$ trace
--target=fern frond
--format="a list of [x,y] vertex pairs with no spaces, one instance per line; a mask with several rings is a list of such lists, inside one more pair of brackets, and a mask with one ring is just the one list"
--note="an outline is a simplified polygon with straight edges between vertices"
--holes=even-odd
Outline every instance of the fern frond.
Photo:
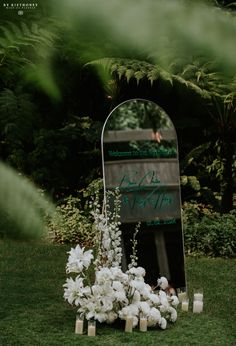
[[117,71],[118,67],[119,67],[119,63],[115,63],[111,64],[111,67],[109,68],[111,73],[112,74]]
[[201,157],[209,148],[211,144],[212,143],[208,142],[197,147],[190,151],[190,152],[183,160],[180,165],[182,173],[193,161],[195,161]]
[[134,76],[137,82],[138,85],[140,81],[140,80],[144,78],[146,74],[145,73],[144,71],[140,70],[138,72],[137,70],[134,74]]
[[235,9],[236,7],[236,2],[231,2],[233,3],[230,3],[224,6],[227,7]]
[[0,38],[0,46],[5,49],[8,47],[8,40],[7,40],[4,38]]
[[190,81],[186,80],[183,78],[179,76],[173,75],[172,79],[173,79],[174,82],[180,86],[182,85],[183,86],[187,89],[190,90],[199,95],[204,99],[210,99],[210,95],[208,91],[201,88],[197,85],[194,83]]
[[[5,24],[0,26],[0,33],[2,37],[0,39],[0,47],[5,48],[5,60],[14,60],[14,64],[16,61],[16,64],[20,62],[23,64],[25,63],[24,57],[29,52],[23,48],[28,48],[36,50],[39,54],[40,50],[44,56],[45,49],[52,46],[56,36],[53,32],[49,31],[44,28],[40,28],[36,23],[29,24],[24,22],[22,22],[18,25],[9,21],[8,20]],[[11,51],[14,50],[15,54]]]
[[[47,30],[43,28],[39,28],[38,30],[39,31],[35,33],[35,35],[40,36],[42,38],[44,38],[48,40],[48,42],[52,42],[59,37],[53,32]],[[32,32],[33,34],[33,31]]]
[[85,67],[91,65],[91,66],[96,65],[94,66],[98,65],[101,65],[104,69],[109,70],[112,65],[116,67],[117,69],[120,65],[116,59],[112,58],[102,58],[100,59],[99,59],[89,62],[84,65]]
[[32,33],[37,35],[39,31],[39,28],[37,23],[32,23],[31,27],[31,31]]
[[21,25],[22,33],[25,37],[29,37],[31,34],[31,33],[30,29],[29,29],[27,24],[23,22],[21,22]]
[[19,53],[20,52],[20,48],[17,46],[11,45],[7,47],[9,48],[7,49],[12,49],[17,51]]
[[152,69],[154,70],[149,71],[147,75],[148,80],[152,83],[150,84],[153,85],[153,82],[159,78],[160,74],[158,70],[156,69]]
[[173,85],[173,80],[171,74],[166,71],[162,69],[161,71],[160,69],[160,73],[161,79],[167,82],[169,82],[169,84]]
[[124,74],[125,76],[126,71],[126,67],[122,65],[120,66],[119,66],[116,72],[117,72],[119,79],[121,79]]
[[153,82],[159,79],[165,80],[169,83],[172,83],[172,79],[170,74],[156,65],[149,63],[145,61],[141,61],[133,59],[115,58],[102,58],[104,59],[99,59],[88,63],[84,66],[91,65],[97,65],[101,66],[106,70],[112,75],[117,75],[120,80],[124,76],[129,84],[131,79],[135,79],[138,85],[142,79],[147,78],[153,86]]
[[1,24],[0,29],[2,32],[5,38],[8,42],[12,42],[13,41],[15,36],[14,37],[14,33],[7,27],[2,25]]
[[130,80],[133,76],[134,78],[134,73],[133,69],[127,69],[125,73],[125,77],[126,77],[128,84]]
[[20,28],[14,23],[10,21],[7,21],[7,24],[9,28],[10,28],[12,33],[13,33],[14,37],[20,37],[22,36],[22,32]]

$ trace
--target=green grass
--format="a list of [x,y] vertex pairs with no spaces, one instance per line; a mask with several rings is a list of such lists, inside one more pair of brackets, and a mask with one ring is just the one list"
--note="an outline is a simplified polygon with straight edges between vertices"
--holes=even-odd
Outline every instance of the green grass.
[[235,326],[236,316],[235,312],[236,308],[235,297],[236,260],[214,259],[202,258],[198,259],[186,258],[188,286],[191,298],[194,287],[202,286],[204,290],[204,310],[203,314],[184,313],[180,311],[177,322],[164,331],[157,329],[149,330],[146,334],[135,330],[132,334],[124,334],[122,323],[115,326],[98,325],[98,335],[94,338],[90,338],[85,335],[81,336],[74,334],[75,311],[63,301],[63,285],[65,281],[65,266],[69,247],[58,245],[38,244],[8,241],[0,241],[0,345],[16,346],[53,345],[132,345],[198,345],[202,346],[220,345],[225,346],[236,345],[236,330]]

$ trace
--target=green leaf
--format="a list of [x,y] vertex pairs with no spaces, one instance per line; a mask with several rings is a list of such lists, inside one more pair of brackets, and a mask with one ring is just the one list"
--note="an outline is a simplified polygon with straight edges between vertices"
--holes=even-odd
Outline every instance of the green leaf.
[[54,206],[49,200],[42,196],[41,191],[38,189],[28,180],[11,168],[0,162],[0,213],[2,222],[4,222],[0,230],[1,235],[3,233],[4,237],[23,238],[27,239],[40,238],[45,235],[45,227],[44,214],[53,216],[54,212]]
[[158,79],[160,76],[160,74],[158,70],[156,69],[152,69],[152,70],[148,72],[147,76],[148,80],[152,83],[150,84],[153,85],[153,82],[157,80],[158,80]]
[[121,79],[124,74],[125,76],[126,71],[126,67],[121,65],[121,66],[118,67],[117,71],[119,79]]
[[134,75],[134,71],[131,69],[127,69],[125,73],[125,77],[126,77],[128,84],[130,80]]

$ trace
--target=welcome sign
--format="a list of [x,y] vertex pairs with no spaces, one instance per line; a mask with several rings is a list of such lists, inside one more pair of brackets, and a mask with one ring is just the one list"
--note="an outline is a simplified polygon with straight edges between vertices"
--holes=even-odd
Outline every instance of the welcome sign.
[[132,238],[137,222],[141,223],[140,231],[137,236],[139,264],[147,269],[146,278],[150,284],[155,285],[157,277],[161,275],[166,276],[175,288],[186,287],[185,277],[180,193],[178,149],[176,131],[169,117],[159,106],[152,102],[140,99],[126,101],[114,109],[108,117],[104,125],[102,137],[103,159],[103,168],[105,192],[119,188],[121,195],[121,224],[124,251],[123,266],[127,266],[132,249]]

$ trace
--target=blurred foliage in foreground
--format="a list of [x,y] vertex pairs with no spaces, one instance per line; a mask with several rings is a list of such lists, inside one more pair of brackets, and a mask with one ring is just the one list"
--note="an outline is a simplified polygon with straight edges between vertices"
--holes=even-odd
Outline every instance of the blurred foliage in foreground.
[[43,193],[38,189],[28,180],[24,178],[11,168],[0,162],[0,237],[6,238],[27,239],[32,239],[45,237],[47,235],[47,231],[45,219],[45,215],[52,217],[55,211],[52,203],[44,197]]
[[116,52],[121,56],[124,51],[142,54],[164,67],[171,68],[176,59],[182,59],[186,61],[193,56],[203,55],[210,60],[218,60],[219,66],[230,73],[236,70],[236,49],[235,44],[236,22],[234,15],[228,11],[223,11],[214,6],[208,6],[209,1],[202,2],[190,1],[168,1],[163,0],[153,1],[141,1],[135,2],[118,0],[110,1],[102,0],[98,2],[94,0],[64,0],[59,4],[52,0],[51,2],[54,7],[54,12],[67,22],[70,27],[84,33],[84,40],[89,38],[84,54],[92,56],[96,55],[109,56],[110,50],[116,48]]

